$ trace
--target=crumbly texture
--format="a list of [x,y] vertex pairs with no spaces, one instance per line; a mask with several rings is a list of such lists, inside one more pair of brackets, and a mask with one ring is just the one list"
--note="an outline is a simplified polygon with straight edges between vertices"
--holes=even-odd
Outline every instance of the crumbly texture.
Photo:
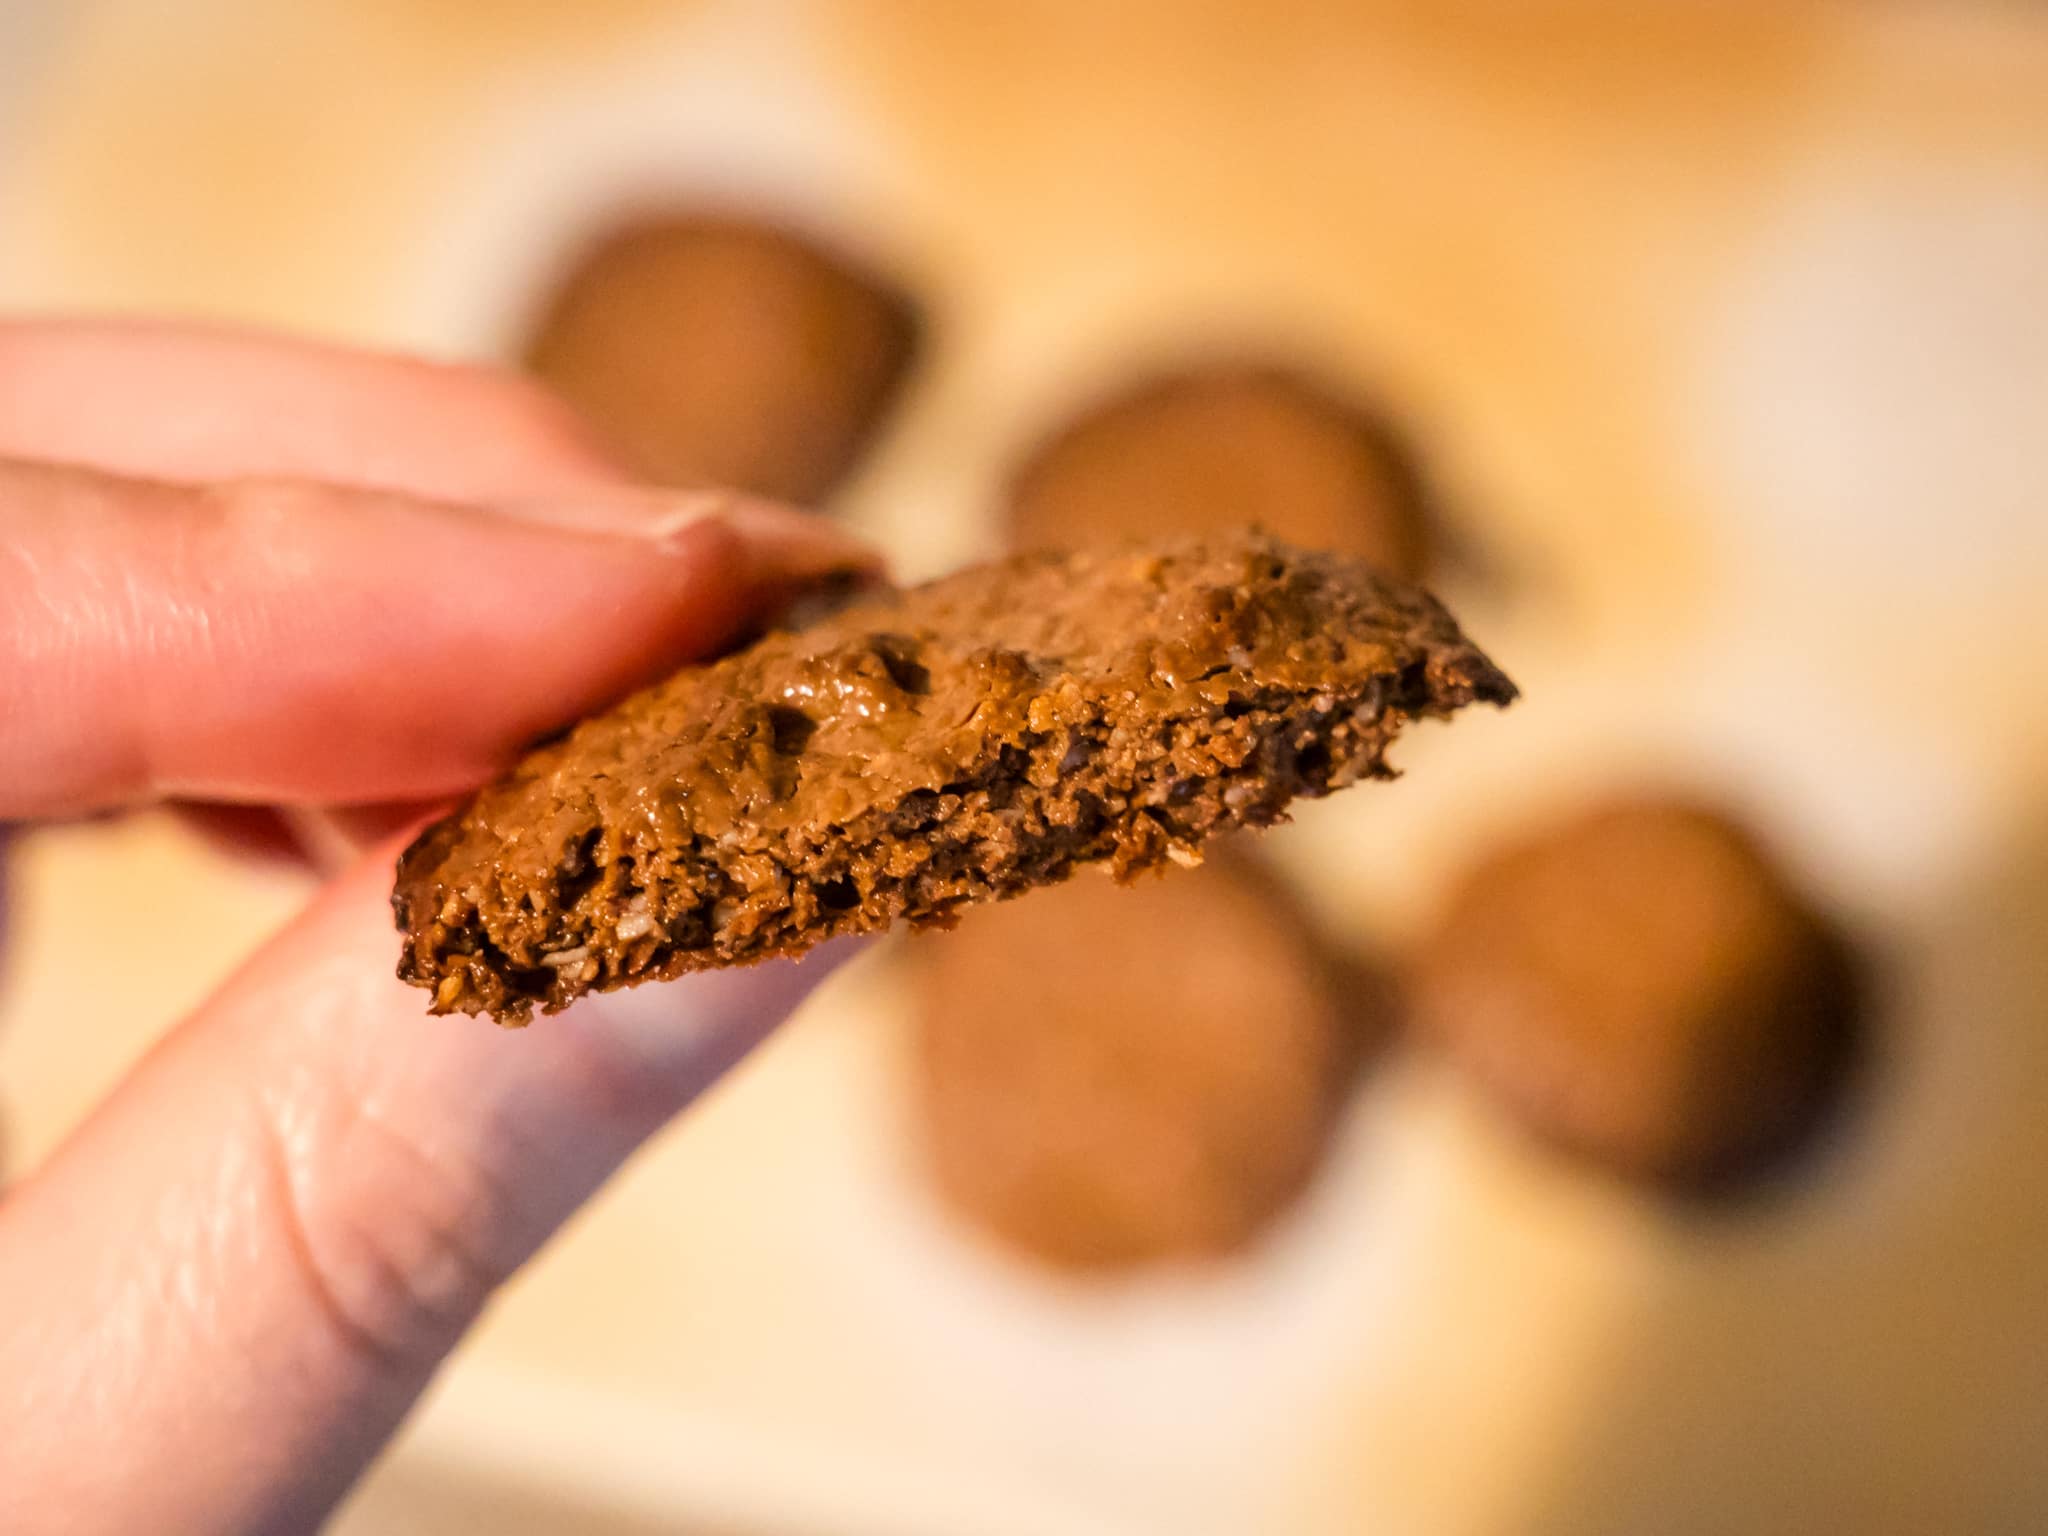
[[677,486],[719,486],[807,504],[834,490],[882,421],[916,352],[919,328],[915,309],[902,293],[838,255],[777,226],[734,217],[687,216],[641,222],[601,238],[587,250],[544,304],[526,349],[527,366],[580,409],[620,454],[651,479]]
[[1630,1175],[1707,1190],[1777,1165],[1838,1104],[1859,1037],[1855,972],[1840,936],[1798,895],[1756,840],[1713,810],[1659,798],[1602,805],[1490,858],[1466,878],[1413,967],[1412,1002],[1417,1025],[1538,1137]]
[[1016,476],[1010,491],[1009,520],[1014,544],[1023,548],[1063,548],[1116,539],[1228,534],[1253,524],[1295,544],[1356,555],[1403,579],[1420,579],[1432,564],[1433,520],[1415,463],[1397,433],[1384,421],[1304,374],[1277,367],[1208,366],[1150,380],[1088,411],[1040,445]]
[[1120,877],[1169,859],[1190,863],[1213,832],[1280,820],[1289,801],[1388,774],[1385,749],[1410,719],[1513,698],[1514,688],[1431,597],[1354,561],[1245,534],[1234,539],[1006,559],[904,592],[873,595],[800,629],[775,632],[719,662],[682,671],[537,751],[421,837],[401,859],[393,903],[406,942],[399,975],[432,991],[435,1008],[523,1021],[536,1005],[552,1012],[586,991],[801,951],[835,935],[950,922],[962,908],[1063,879],[1079,864],[1104,862]]
[[1327,947],[1280,884],[1227,844],[1201,868],[1137,880],[1127,890],[1091,876],[968,916],[956,932],[921,939],[904,951],[920,992],[914,1102],[931,1177],[952,1211],[1014,1252],[1056,1268],[1097,1271],[1226,1255],[1253,1242],[1311,1181],[1365,1049],[1385,1036],[1385,994]]

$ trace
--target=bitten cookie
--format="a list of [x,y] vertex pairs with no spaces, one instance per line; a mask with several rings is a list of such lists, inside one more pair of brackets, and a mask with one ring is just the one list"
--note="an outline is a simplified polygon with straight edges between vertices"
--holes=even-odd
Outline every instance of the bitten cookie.
[[1720,1185],[1770,1162],[1814,1126],[1836,1100],[1855,1054],[1857,986],[1845,946],[1750,836],[1716,813],[1684,803],[1644,800],[1602,806],[1489,858],[1466,878],[1419,956],[1411,981],[1416,1025],[1540,1138],[1636,1176],[1688,1185]]
[[832,490],[853,464],[896,394],[916,349],[919,324],[908,298],[837,256],[773,225],[704,215],[641,223],[594,244],[546,302],[526,349],[527,366],[580,410],[636,468],[654,480],[677,486],[719,486],[800,503],[814,502]]
[[1280,820],[1289,801],[1388,773],[1385,750],[1409,720],[1513,699],[1514,687],[1430,596],[1355,561],[1248,536],[1108,551],[1017,556],[902,592],[868,597],[806,627],[772,633],[726,659],[680,672],[538,750],[417,840],[400,861],[393,903],[405,940],[399,975],[433,992],[436,1011],[489,1012],[511,1023],[590,991],[804,950],[834,935],[948,921],[964,907],[1063,879],[1079,864],[1105,862],[1119,875],[1169,859],[1192,862],[1211,833]]
[[1057,1267],[1099,1269],[1221,1256],[1250,1243],[1301,1192],[1317,1166],[1363,1048],[1383,1035],[1384,997],[1324,947],[1286,891],[1243,854],[1225,848],[1200,869],[1136,881],[1127,890],[1089,876],[970,916],[954,931],[910,946],[920,996],[915,1104],[933,1178],[953,1209],[1007,1245]]
[[1037,449],[1012,482],[1009,511],[1012,540],[1021,548],[1074,547],[1107,539],[1231,533],[1252,525],[1295,544],[1354,554],[1397,576],[1418,580],[1430,565],[1430,520],[1419,478],[1405,447],[1388,425],[1301,374],[1276,368],[1212,367],[1157,378],[1086,413]]

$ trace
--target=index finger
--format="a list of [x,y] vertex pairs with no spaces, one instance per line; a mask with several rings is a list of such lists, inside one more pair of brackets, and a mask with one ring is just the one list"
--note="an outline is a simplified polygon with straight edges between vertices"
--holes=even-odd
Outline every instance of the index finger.
[[146,479],[198,482],[253,478],[290,478],[397,490],[428,498],[467,501],[558,495],[627,479],[572,410],[531,380],[503,370],[368,352],[245,331],[161,321],[33,320],[0,322],[0,456],[82,465]]
[[[438,794],[475,782],[524,741],[668,666],[720,644],[776,582],[866,558],[843,535],[783,508],[726,500],[712,522],[682,526],[714,503],[631,492],[570,411],[531,383],[493,369],[424,362],[242,332],[160,322],[37,321],[0,324],[0,455],[114,472],[0,462],[0,818],[64,812],[176,793],[214,799],[357,802]],[[496,521],[432,502],[491,503],[584,525],[584,533]]]
[[163,485],[47,466],[0,463],[0,787],[0,820],[69,813],[163,796],[315,805],[430,798],[474,785],[526,743],[657,673],[720,646],[790,583],[867,562],[848,536],[791,510],[730,497],[626,492],[510,509],[519,516],[324,485],[253,481],[208,488]]

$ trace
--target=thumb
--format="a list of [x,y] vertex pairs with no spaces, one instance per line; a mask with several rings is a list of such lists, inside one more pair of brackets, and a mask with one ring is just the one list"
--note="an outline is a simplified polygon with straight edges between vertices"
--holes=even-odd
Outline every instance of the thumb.
[[312,1527],[347,1491],[493,1292],[644,1139],[715,1080],[797,1004],[834,961],[825,955],[590,998],[521,1032],[469,1018],[428,1019],[424,995],[397,982],[387,898],[397,845],[388,843],[331,888],[155,1051],[52,1161],[0,1209],[0,1381],[0,1434],[11,1472],[0,1484],[0,1530],[249,1532]]

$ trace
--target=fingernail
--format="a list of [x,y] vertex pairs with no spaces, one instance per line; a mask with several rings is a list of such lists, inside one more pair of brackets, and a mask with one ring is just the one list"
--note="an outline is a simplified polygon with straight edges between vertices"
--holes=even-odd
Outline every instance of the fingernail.
[[623,488],[594,491],[587,496],[516,500],[493,503],[486,511],[510,520],[578,532],[666,542],[686,528],[724,513],[732,499],[727,493],[706,490],[669,493]]
[[324,877],[331,877],[351,866],[360,855],[360,850],[347,836],[335,819],[326,812],[308,807],[280,806],[277,813],[316,871]]
[[714,514],[740,534],[757,560],[757,574],[764,579],[805,581],[843,572],[877,573],[884,564],[878,550],[830,519],[780,504],[735,496]]
[[553,499],[501,503],[491,509],[510,519],[583,532],[646,540],[663,547],[676,548],[691,529],[716,520],[739,535],[752,555],[762,579],[801,580],[843,571],[878,570],[881,558],[869,545],[829,519],[776,503],[719,490],[663,492],[630,490],[608,491],[573,500]]

